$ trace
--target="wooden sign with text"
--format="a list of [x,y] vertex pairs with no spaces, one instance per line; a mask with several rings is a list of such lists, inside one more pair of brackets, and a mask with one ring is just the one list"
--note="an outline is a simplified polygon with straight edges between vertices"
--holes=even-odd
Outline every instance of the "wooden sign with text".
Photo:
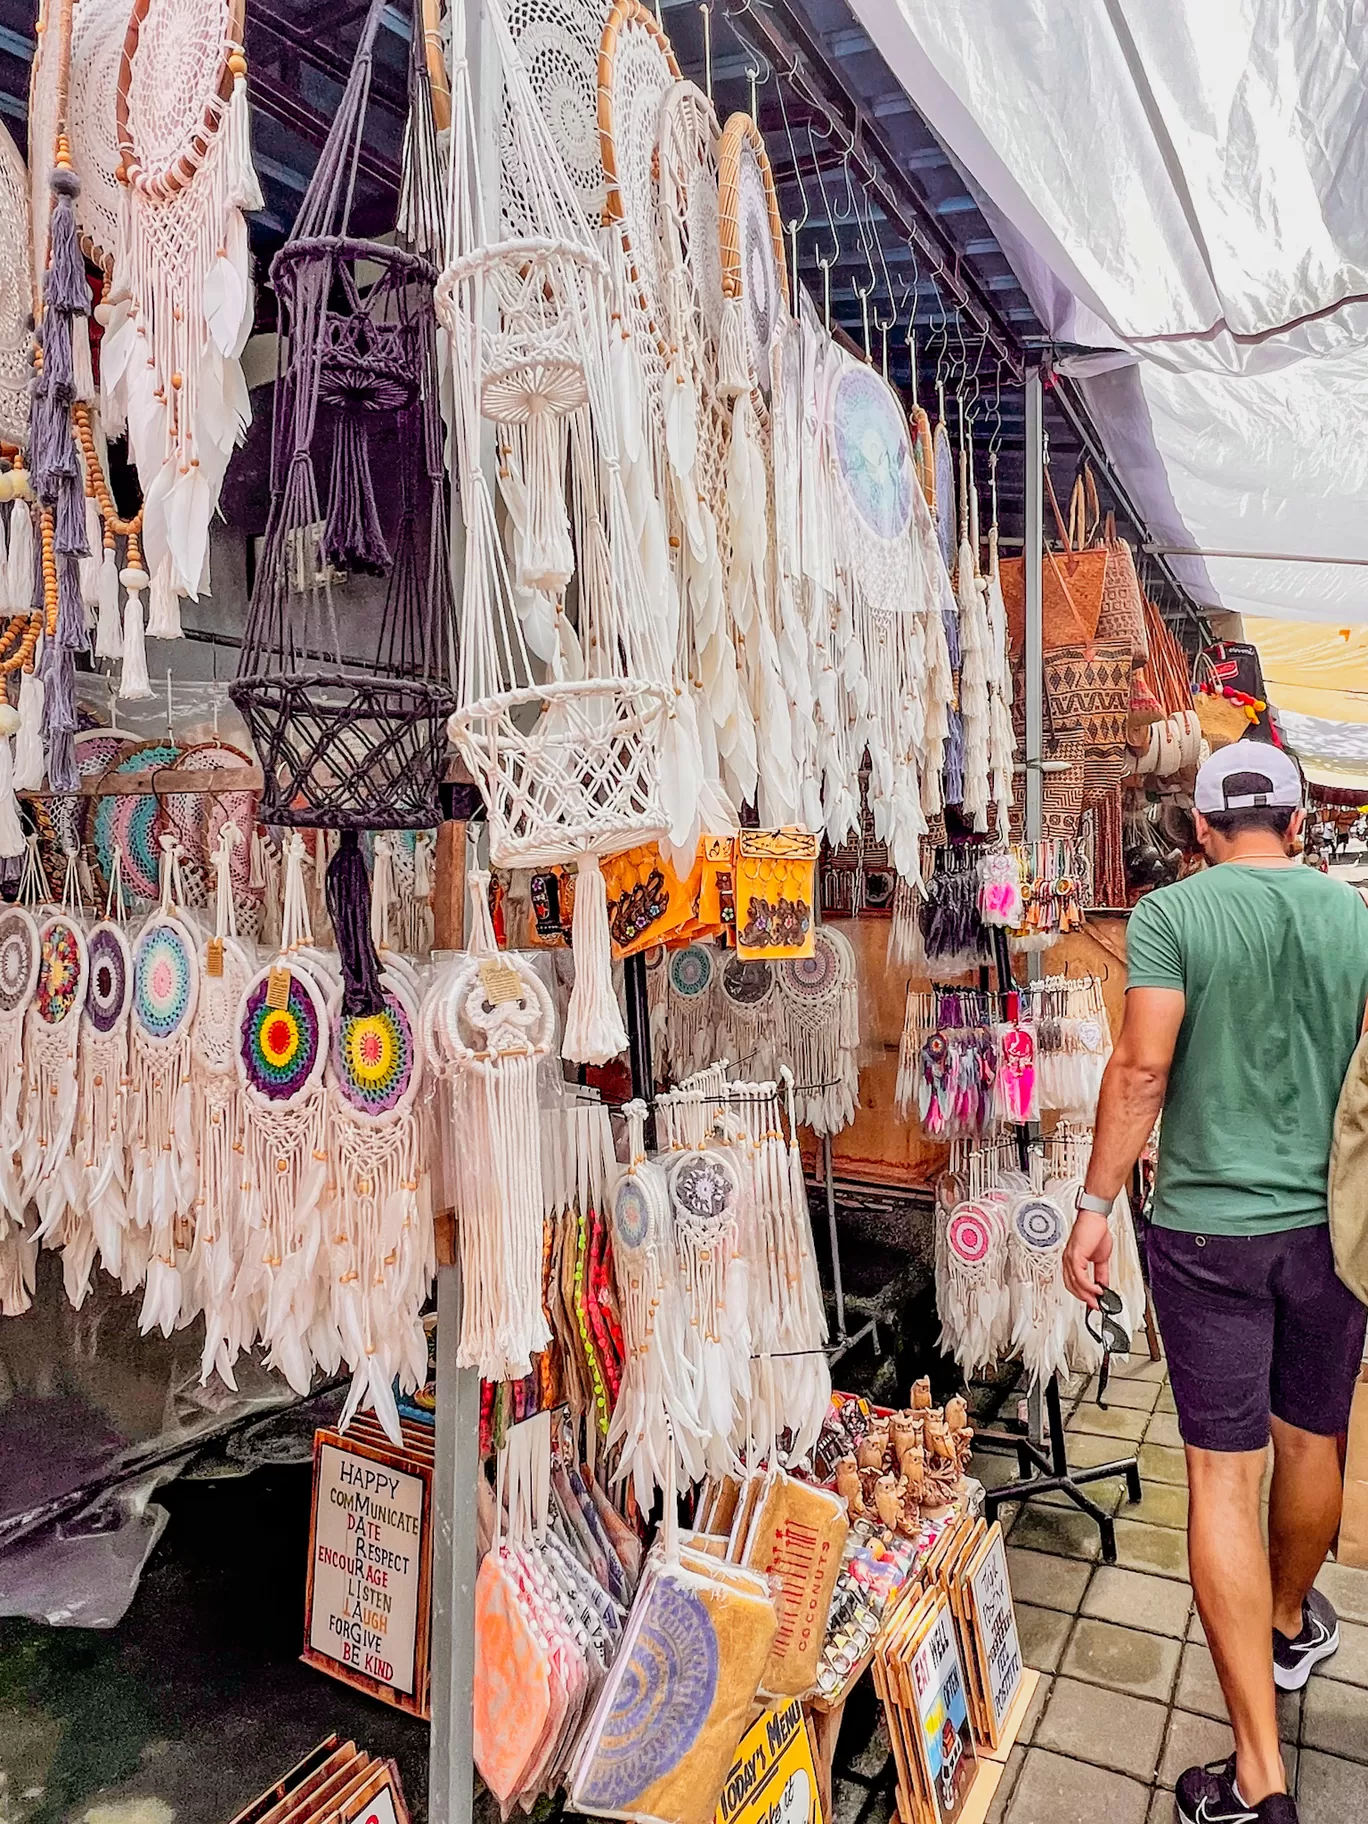
[[431,1451],[413,1448],[398,1449],[368,1426],[360,1437],[322,1430],[315,1434],[313,1488],[306,1604],[304,1662],[411,1714],[428,1718],[431,1548]]

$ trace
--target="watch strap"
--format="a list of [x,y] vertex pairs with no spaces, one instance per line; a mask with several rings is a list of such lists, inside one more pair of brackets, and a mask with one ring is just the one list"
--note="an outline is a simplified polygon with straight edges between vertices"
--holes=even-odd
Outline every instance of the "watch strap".
[[1081,1189],[1076,1195],[1076,1207],[1094,1213],[1105,1216],[1111,1215],[1112,1201],[1089,1193]]

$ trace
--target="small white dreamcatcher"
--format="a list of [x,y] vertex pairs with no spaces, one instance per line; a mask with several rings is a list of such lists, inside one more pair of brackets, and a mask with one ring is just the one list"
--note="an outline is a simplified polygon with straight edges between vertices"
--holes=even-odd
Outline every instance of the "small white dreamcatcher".
[[758,1077],[766,1074],[773,1067],[776,1039],[775,1017],[778,1010],[778,985],[772,965],[764,961],[748,961],[730,954],[717,971],[714,989],[715,1047]]
[[848,939],[836,928],[826,925],[816,928],[812,957],[785,959],[776,965],[778,992],[783,1007],[788,1059],[796,1079],[799,1119],[819,1135],[833,1134],[852,1123],[859,1100],[859,999],[855,956]]
[[703,1068],[714,1056],[714,986],[721,956],[713,945],[693,944],[668,954],[664,971],[668,985],[665,1026],[665,1060],[676,1079]]
[[670,1195],[663,1167],[645,1157],[643,1134],[646,1104],[636,1101],[626,1104],[629,1163],[612,1192],[611,1209],[614,1272],[619,1296],[625,1350],[621,1385],[606,1443],[610,1454],[621,1444],[615,1480],[631,1481],[638,1507],[649,1513],[657,1489],[665,1487],[671,1457],[678,1485],[695,1482],[704,1474],[707,1434],[697,1409],[697,1388],[686,1350],[686,1320],[676,1260]]
[[542,1302],[543,1216],[545,1206],[541,1152],[534,1139],[540,1123],[537,1084],[540,1060],[549,1054],[555,1031],[554,1009],[547,989],[524,958],[496,949],[488,908],[488,875],[474,870],[470,876],[471,925],[466,956],[437,980],[424,1006],[422,1024],[425,1053],[449,1084],[455,1196],[465,1292],[457,1361],[491,1380],[514,1380],[529,1374],[532,1358],[551,1340]]
[[[28,323],[33,304],[32,290],[28,178],[24,164],[6,128],[0,127],[0,437],[26,448],[28,442],[30,354],[32,339]],[[31,602],[9,605],[14,613],[26,610]],[[45,208],[47,171],[43,172]]]
[[40,959],[37,924],[25,906],[0,906],[0,1315],[17,1315],[30,1305],[39,1243],[28,1232],[18,1161],[24,1100],[23,1024],[36,984]]
[[[68,856],[61,908],[38,911],[39,963],[37,980],[25,1020],[25,1109],[21,1150],[21,1179],[24,1198],[34,1203],[39,1219],[37,1238],[64,1252],[64,1277],[71,1302],[78,1308],[84,1297],[95,1254],[95,1239],[81,1213],[80,1183],[72,1146],[78,1109],[77,1074],[81,1017],[85,1002],[89,963],[86,941],[79,917],[79,895],[74,857]],[[32,850],[30,888],[42,871]]]
[[176,839],[161,835],[161,897],[134,943],[128,1132],[131,1160],[130,1223],[125,1233],[125,1250],[138,1236],[146,1250],[145,1294],[139,1322],[144,1335],[156,1327],[167,1336],[198,1307],[184,1277],[193,1239],[193,1188],[182,1168],[189,1123],[190,1037],[197,1004],[199,979],[196,936],[182,917]]
[[244,1103],[238,1072],[238,1011],[254,971],[249,953],[238,940],[233,875],[234,851],[247,845],[236,823],[229,821],[221,827],[211,861],[215,879],[215,932],[199,946],[197,1003],[191,1037],[191,1156],[182,1167],[195,1178],[194,1272],[206,1322],[201,1380],[215,1368],[228,1387],[234,1387],[233,1362],[252,1338],[243,1301],[236,1297],[236,1281],[246,1253],[247,1238],[242,1199],[244,1140]]

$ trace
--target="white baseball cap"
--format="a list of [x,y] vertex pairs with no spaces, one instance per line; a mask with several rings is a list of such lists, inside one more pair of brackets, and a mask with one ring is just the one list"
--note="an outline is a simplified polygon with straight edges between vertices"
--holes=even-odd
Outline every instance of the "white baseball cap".
[[[1263,741],[1245,738],[1216,750],[1198,771],[1194,793],[1194,809],[1204,814],[1264,806],[1286,809],[1300,808],[1304,796],[1298,765],[1285,750]],[[1230,781],[1238,781],[1233,791]]]

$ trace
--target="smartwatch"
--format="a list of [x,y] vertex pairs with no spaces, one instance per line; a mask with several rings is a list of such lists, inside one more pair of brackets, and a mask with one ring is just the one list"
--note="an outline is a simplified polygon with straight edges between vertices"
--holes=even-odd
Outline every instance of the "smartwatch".
[[1076,1196],[1076,1208],[1109,1217],[1114,1201],[1088,1193],[1086,1190],[1080,1189]]

